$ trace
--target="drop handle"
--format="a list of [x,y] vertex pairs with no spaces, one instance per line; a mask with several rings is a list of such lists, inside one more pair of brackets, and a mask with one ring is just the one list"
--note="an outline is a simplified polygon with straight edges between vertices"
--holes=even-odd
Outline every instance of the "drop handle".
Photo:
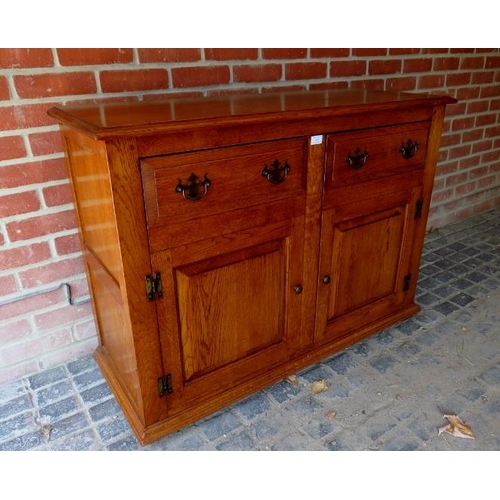
[[294,288],[295,293],[298,295],[302,293],[303,289],[302,285],[298,284],[300,285],[296,285]]
[[399,151],[405,159],[410,159],[414,157],[419,148],[418,142],[416,141],[414,142],[410,139],[409,138],[405,145],[403,142],[399,150]]
[[211,185],[211,181],[206,174],[201,178],[196,175],[193,172],[188,178],[186,183],[183,183],[181,179],[178,179],[178,183],[175,188],[175,192],[181,193],[184,199],[192,201],[197,201],[203,199],[208,193],[209,188]]
[[271,164],[269,168],[266,163],[261,173],[262,176],[267,178],[268,181],[273,184],[279,184],[283,182],[287,178],[290,171],[290,166],[287,160],[282,164],[277,158]]
[[322,278],[322,282],[326,285],[330,283],[331,281],[331,277],[328,275],[324,275]]
[[354,169],[358,169],[365,165],[367,161],[369,155],[366,149],[362,152],[359,148],[355,148],[354,154],[349,153],[346,158],[346,162]]

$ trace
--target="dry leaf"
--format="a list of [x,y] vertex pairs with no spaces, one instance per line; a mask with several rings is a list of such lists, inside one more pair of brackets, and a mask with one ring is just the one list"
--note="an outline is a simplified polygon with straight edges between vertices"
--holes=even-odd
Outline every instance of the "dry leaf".
[[329,387],[329,383],[325,380],[317,380],[312,383],[311,388],[311,393],[316,394],[327,391]]
[[337,412],[333,410],[327,413],[327,418],[330,420],[334,420],[336,416]]
[[450,422],[446,425],[441,427],[438,431],[438,435],[444,432],[448,433],[457,437],[469,439],[476,439],[473,435],[471,427],[460,419],[457,415],[445,415],[442,417],[446,419]]
[[291,385],[296,386],[298,385],[298,383],[296,375],[291,375],[287,377],[286,378],[285,380],[289,382]]

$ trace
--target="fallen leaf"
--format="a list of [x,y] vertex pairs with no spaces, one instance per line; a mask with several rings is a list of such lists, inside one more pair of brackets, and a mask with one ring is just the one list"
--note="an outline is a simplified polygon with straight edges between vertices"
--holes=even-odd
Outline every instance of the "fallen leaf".
[[316,394],[327,391],[329,387],[329,383],[325,380],[317,380],[312,383],[311,388],[311,393]]
[[469,439],[475,439],[471,427],[460,419],[457,415],[445,415],[442,417],[446,419],[450,422],[447,425],[440,427],[438,431],[438,435],[444,432],[448,433],[457,437]]
[[287,377],[286,378],[285,380],[289,382],[291,385],[296,386],[298,385],[298,383],[296,375],[291,375]]
[[327,413],[327,418],[330,420],[334,420],[336,416],[337,412],[333,410]]

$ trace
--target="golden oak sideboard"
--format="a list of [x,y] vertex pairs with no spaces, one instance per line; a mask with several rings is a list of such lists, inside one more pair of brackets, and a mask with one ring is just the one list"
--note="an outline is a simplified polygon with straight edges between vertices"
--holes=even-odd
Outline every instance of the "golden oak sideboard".
[[417,312],[415,292],[446,104],[456,101],[446,96],[376,91],[348,90],[237,95],[54,107],[48,113],[59,122],[71,180],[99,340],[96,359],[140,443],[147,444],[318,361]]

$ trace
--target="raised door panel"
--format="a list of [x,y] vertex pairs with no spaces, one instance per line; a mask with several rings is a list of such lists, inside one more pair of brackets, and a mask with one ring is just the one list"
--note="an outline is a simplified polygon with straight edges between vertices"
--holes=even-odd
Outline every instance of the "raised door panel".
[[302,281],[302,251],[304,226],[302,218],[272,224],[264,230],[256,228],[232,236],[222,253],[221,248],[200,243],[164,251],[153,256],[153,266],[162,272],[164,296],[157,301],[157,308],[165,370],[172,375],[173,392],[167,398],[168,413],[175,412],[192,403],[199,403],[267,371],[269,366],[275,366],[288,361],[304,342],[302,335],[300,313],[304,294],[295,292]]
[[381,198],[372,198],[360,203],[347,204],[325,211],[322,223],[322,243],[316,331],[315,340],[320,342],[342,337],[394,313],[406,305],[407,283],[411,261],[416,212],[421,189],[416,187]]

